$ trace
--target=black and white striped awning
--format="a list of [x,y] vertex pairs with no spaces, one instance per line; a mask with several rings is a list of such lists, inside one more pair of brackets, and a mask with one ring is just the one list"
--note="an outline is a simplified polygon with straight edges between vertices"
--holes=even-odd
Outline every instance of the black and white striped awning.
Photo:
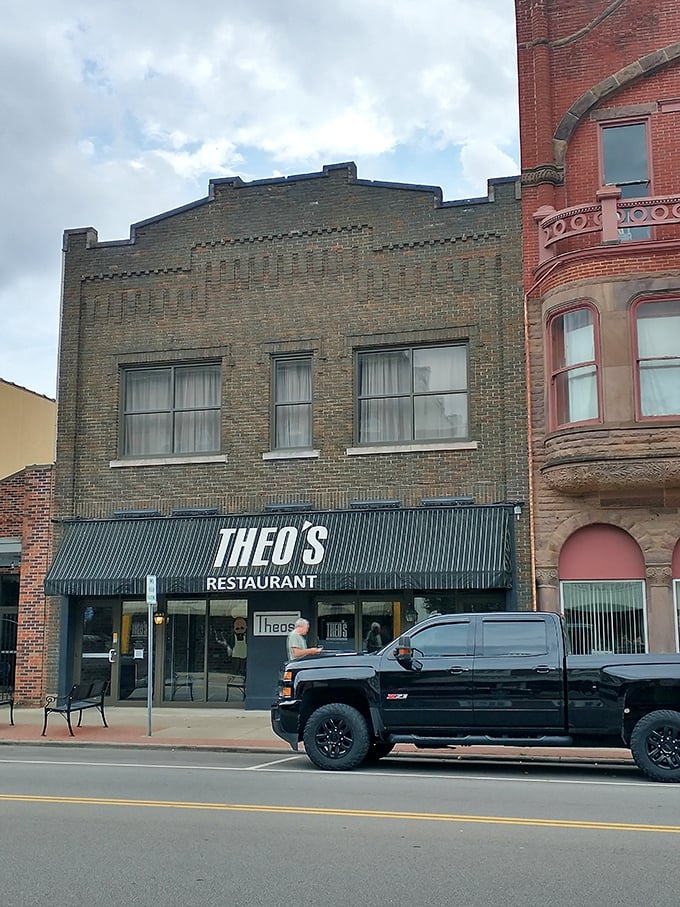
[[150,517],[68,522],[57,554],[44,582],[47,594],[87,596],[145,595],[147,575],[156,576],[158,594],[226,594],[263,591],[270,593],[303,589],[325,591],[433,590],[510,588],[512,584],[512,507],[504,504],[322,512],[264,513],[249,515]]

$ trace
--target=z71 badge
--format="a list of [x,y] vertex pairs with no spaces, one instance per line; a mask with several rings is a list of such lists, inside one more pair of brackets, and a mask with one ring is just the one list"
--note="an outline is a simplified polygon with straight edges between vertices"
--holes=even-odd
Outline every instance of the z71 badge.
[[385,696],[387,701],[400,700],[405,700],[409,697],[407,693],[389,693]]

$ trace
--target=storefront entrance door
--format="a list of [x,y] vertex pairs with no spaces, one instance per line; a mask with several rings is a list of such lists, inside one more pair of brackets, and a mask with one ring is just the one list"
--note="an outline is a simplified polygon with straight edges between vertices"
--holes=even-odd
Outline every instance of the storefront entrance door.
[[114,647],[114,603],[90,602],[81,603],[80,669],[79,674],[79,682],[88,683],[100,680],[111,681],[112,656],[111,651],[117,651]]

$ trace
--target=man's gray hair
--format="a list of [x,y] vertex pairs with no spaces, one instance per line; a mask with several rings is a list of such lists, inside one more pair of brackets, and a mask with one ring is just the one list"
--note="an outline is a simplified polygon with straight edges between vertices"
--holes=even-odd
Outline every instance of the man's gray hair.
[[306,619],[302,618],[298,618],[295,623],[295,627],[304,626],[309,626],[309,621]]

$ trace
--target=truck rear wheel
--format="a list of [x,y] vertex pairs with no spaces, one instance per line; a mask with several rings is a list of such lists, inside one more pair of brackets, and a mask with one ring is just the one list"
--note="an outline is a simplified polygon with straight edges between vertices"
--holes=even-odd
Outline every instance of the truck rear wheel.
[[311,714],[304,728],[303,739],[306,753],[312,762],[321,769],[339,771],[354,769],[363,762],[368,752],[370,739],[366,721],[359,711],[345,703],[332,703],[320,707]]
[[633,758],[642,772],[655,781],[668,782],[680,782],[680,712],[669,710],[656,710],[642,717],[633,728],[630,745]]

